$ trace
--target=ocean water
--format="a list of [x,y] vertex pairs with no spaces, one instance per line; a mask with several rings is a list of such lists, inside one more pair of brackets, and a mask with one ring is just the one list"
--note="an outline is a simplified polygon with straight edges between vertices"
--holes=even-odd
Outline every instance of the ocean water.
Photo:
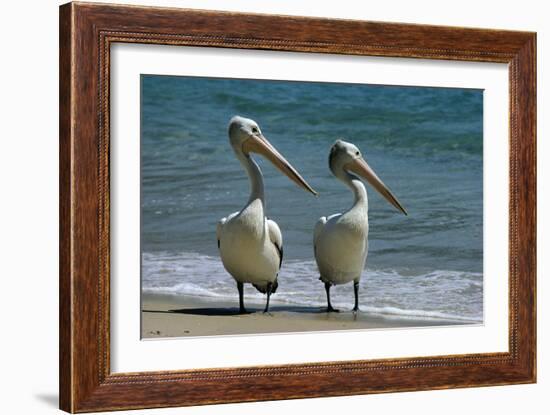
[[[483,96],[482,90],[249,80],[241,80],[143,75],[141,81],[141,219],[142,287],[145,292],[181,294],[237,300],[236,284],[225,271],[218,256],[215,229],[219,219],[243,207],[248,197],[248,179],[228,143],[227,124],[232,115],[239,114],[256,120],[269,140],[321,195],[317,199],[296,186],[264,159],[255,157],[262,169],[265,181],[267,214],[279,224],[284,237],[285,257],[279,277],[279,290],[272,298],[273,302],[321,306],[325,304],[324,288],[318,277],[312,250],[312,231],[318,217],[344,211],[352,204],[352,194],[328,170],[328,150],[338,137],[358,145],[371,166],[407,209],[409,216],[403,216],[367,185],[370,209],[369,255],[361,282],[361,307],[365,312],[404,317],[452,318],[469,322],[481,322],[483,317]],[[353,304],[353,284],[335,287],[331,292],[336,305],[350,309]],[[245,288],[247,298],[265,298],[253,288]]]

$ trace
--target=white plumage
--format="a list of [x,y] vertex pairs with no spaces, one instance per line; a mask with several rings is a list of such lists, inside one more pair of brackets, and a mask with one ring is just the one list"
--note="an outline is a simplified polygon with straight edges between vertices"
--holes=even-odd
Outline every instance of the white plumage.
[[278,226],[274,221],[265,218],[263,206],[259,198],[245,206],[242,211],[233,213],[226,218],[222,218],[218,223],[217,232],[220,245],[220,255],[225,268],[234,278],[237,282],[254,284],[261,292],[266,292],[268,283],[275,283],[282,260],[280,252],[282,252],[282,235]]
[[239,292],[240,312],[246,312],[243,299],[243,284],[250,283],[267,296],[265,312],[268,312],[270,295],[276,291],[278,285],[277,276],[282,263],[283,251],[283,241],[281,232],[275,221],[266,218],[263,177],[260,168],[250,156],[250,152],[255,152],[264,156],[292,180],[305,189],[315,194],[315,192],[286,160],[263,136],[257,123],[252,120],[237,116],[232,118],[229,125],[229,136],[231,145],[237,157],[247,172],[251,187],[250,197],[243,209],[219,220],[217,227],[217,237],[219,250],[223,265],[236,281]]
[[354,281],[355,304],[353,310],[358,312],[359,306],[358,290],[360,278],[366,262],[368,251],[368,199],[365,187],[355,173],[363,177],[393,205],[405,214],[407,213],[395,197],[376,175],[362,157],[357,147],[350,143],[339,140],[332,146],[329,158],[329,167],[335,176],[351,188],[354,195],[354,202],[351,208],[343,213],[334,214],[328,217],[321,217],[316,223],[313,240],[314,252],[320,275],[320,280],[325,284],[328,311],[339,311],[332,307],[330,300],[330,286],[343,284]]

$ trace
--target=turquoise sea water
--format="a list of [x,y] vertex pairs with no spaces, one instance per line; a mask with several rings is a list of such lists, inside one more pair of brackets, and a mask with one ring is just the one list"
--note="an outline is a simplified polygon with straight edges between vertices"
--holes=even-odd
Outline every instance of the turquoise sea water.
[[[315,198],[296,186],[265,160],[256,157],[264,173],[268,216],[278,222],[283,234],[286,257],[279,278],[279,290],[272,300],[296,304],[324,305],[324,287],[318,280],[311,244],[313,227],[318,217],[346,210],[352,202],[351,192],[332,176],[328,168],[328,150],[337,137],[357,144],[372,167],[408,210],[409,216],[401,215],[371,188],[367,186],[370,208],[369,256],[361,284],[361,302],[364,311],[403,316],[451,317],[480,322],[483,314],[483,157],[483,94],[481,90],[248,80],[237,80],[146,75],[141,79],[141,217],[142,281],[144,291],[177,293],[222,298],[236,298],[235,281],[224,271],[218,256],[215,231],[218,219],[242,208],[248,197],[248,179],[228,144],[227,127],[229,119],[236,114],[252,118],[258,122],[264,134],[321,195]],[[352,307],[352,285],[334,288],[334,303]],[[246,295],[261,298],[251,288]]]

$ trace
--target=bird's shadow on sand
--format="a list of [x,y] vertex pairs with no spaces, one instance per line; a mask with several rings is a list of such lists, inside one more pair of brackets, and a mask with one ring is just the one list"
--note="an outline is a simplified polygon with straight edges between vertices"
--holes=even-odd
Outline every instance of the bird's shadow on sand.
[[[224,307],[222,308],[206,307],[200,308],[189,308],[165,310],[142,310],[143,312],[154,313],[183,314],[187,315],[210,316],[229,316],[242,315],[237,307]],[[304,313],[322,313],[326,312],[326,308],[317,307],[289,306],[284,305],[282,306],[274,306],[270,307],[270,313],[281,312]],[[257,308],[249,307],[246,314],[253,314],[257,313],[262,314],[264,308]]]

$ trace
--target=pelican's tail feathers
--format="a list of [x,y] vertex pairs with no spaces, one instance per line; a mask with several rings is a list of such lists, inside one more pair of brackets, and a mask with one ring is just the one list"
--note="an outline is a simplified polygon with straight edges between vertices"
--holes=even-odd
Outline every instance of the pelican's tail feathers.
[[326,278],[321,275],[320,274],[319,280],[323,282],[324,283],[331,282],[330,280]]
[[[260,293],[265,294],[267,293],[267,285],[262,286],[254,284],[252,284]],[[271,294],[275,294],[278,287],[278,281],[277,277],[273,283],[272,282],[272,287]]]

